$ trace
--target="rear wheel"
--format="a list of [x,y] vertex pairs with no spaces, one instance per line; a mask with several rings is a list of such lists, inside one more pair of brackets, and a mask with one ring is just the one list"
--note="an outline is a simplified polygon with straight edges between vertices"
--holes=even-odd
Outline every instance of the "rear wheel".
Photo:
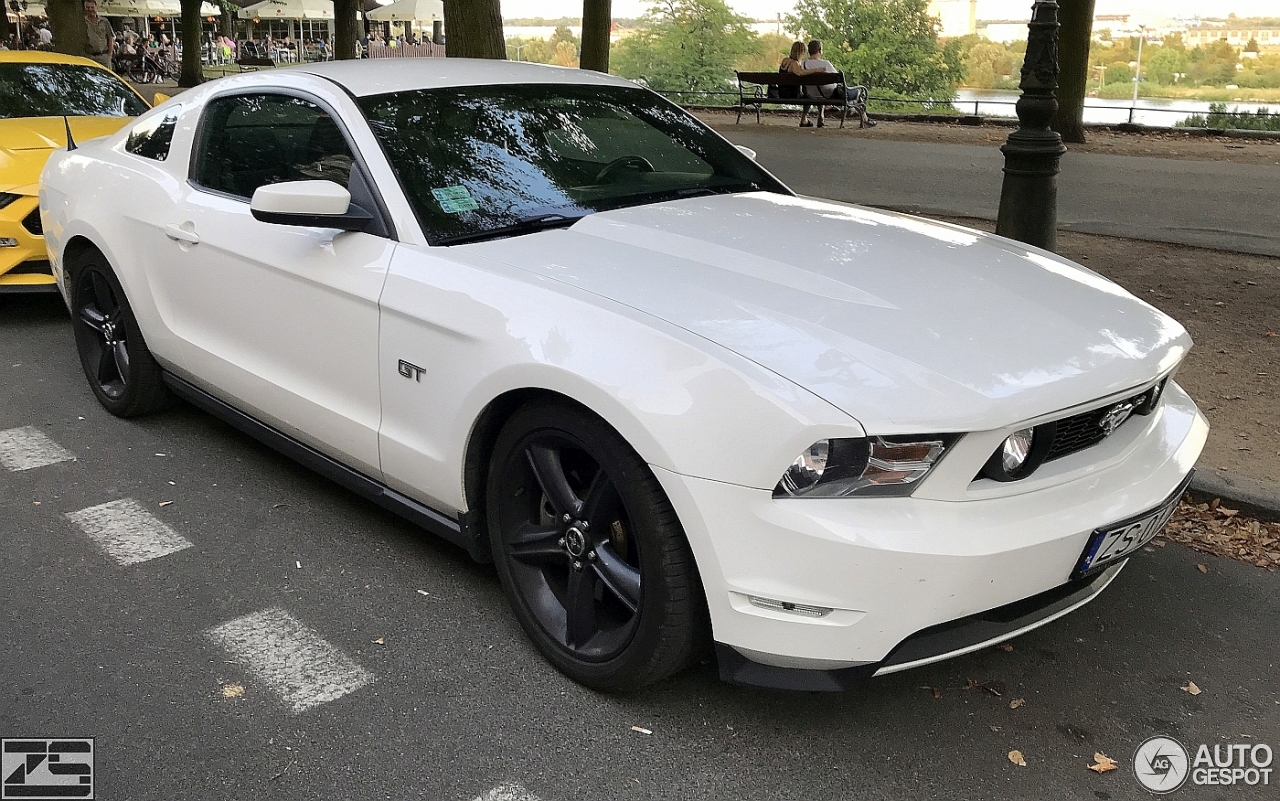
[[581,409],[542,402],[518,410],[499,433],[491,463],[487,488],[487,517],[496,566],[516,615],[539,650],[560,670],[581,684],[608,691],[634,691],[686,667],[706,643],[705,605],[693,557],[673,508],[647,465],[605,422]]
[[95,396],[108,411],[119,417],[140,416],[163,409],[171,400],[171,394],[163,383],[161,369],[149,352],[120,284],[100,253],[90,250],[80,257],[72,271],[71,298],[75,338],[83,369]]

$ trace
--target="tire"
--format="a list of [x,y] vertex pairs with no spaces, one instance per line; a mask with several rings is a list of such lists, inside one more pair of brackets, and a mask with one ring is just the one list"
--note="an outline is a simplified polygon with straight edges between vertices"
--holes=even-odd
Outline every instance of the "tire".
[[71,299],[74,334],[83,369],[93,392],[103,407],[114,416],[128,418],[149,414],[167,408],[173,398],[162,379],[162,370],[150,353],[118,279],[100,252],[90,250],[79,257],[72,268]]
[[647,464],[603,420],[580,408],[540,401],[518,409],[500,431],[493,450],[486,488],[486,516],[495,565],[517,619],[542,654],[562,673],[587,687],[610,692],[631,693],[680,671],[702,653],[709,639],[705,601],[692,552],[672,506]]

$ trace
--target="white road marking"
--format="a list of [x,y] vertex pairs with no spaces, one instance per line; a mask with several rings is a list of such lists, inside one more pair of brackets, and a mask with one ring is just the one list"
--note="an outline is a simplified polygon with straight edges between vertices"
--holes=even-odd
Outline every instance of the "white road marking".
[[67,518],[74,523],[109,556],[121,565],[132,565],[160,557],[191,547],[193,543],[180,535],[133,499],[122,499],[66,514]]
[[236,619],[209,630],[208,636],[258,679],[280,695],[295,714],[337,699],[373,682],[376,678],[335,647],[281,608],[271,608]]
[[486,793],[477,797],[472,801],[539,801],[536,796],[531,794],[520,785],[515,783],[508,783],[493,788]]
[[21,471],[66,461],[74,461],[76,456],[53,441],[33,426],[27,426],[0,431],[0,462],[8,471]]

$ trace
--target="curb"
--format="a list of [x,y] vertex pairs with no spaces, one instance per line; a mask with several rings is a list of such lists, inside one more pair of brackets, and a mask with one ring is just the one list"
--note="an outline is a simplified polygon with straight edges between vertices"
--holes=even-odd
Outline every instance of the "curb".
[[1280,485],[1261,481],[1211,468],[1199,468],[1188,489],[1188,493],[1198,502],[1206,502],[1216,498],[1245,515],[1269,522],[1280,522]]

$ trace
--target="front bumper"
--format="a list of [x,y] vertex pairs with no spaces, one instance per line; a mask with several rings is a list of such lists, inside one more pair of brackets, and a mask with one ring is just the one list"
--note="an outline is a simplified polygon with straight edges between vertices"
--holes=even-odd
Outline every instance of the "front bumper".
[[[1064,474],[1059,482],[1038,482],[1031,491],[992,497],[977,485],[972,496],[958,501],[921,497],[893,498],[773,499],[771,492],[655,470],[676,507],[698,559],[722,664],[740,659],[763,666],[801,672],[854,671],[850,675],[902,669],[997,642],[1047,622],[1094,597],[1119,570],[1109,569],[1095,576],[1084,599],[1059,610],[1056,600],[1035,610],[1032,600],[1070,585],[1071,574],[1093,530],[1160,506],[1191,472],[1207,438],[1208,424],[1188,396],[1172,382],[1159,408],[1122,440],[1107,444],[1124,458],[1104,460],[1105,449],[1077,454],[1077,461],[1097,460],[1090,468]],[[1022,603],[1030,616],[1016,630],[905,662],[888,664],[895,649],[925,631]],[[782,609],[760,607],[752,598],[833,610],[820,617],[807,617]]]
[[0,294],[20,292],[57,292],[57,286],[48,262],[44,238],[39,225],[38,197],[25,195],[0,210]]

